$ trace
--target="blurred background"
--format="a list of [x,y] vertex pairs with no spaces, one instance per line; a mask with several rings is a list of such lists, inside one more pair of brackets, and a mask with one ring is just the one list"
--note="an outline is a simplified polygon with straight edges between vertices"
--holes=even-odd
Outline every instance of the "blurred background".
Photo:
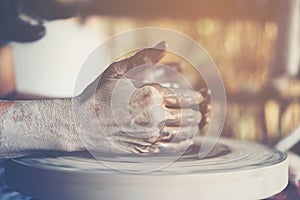
[[[225,84],[228,102],[226,122],[222,136],[244,139],[255,140],[271,146],[292,132],[300,123],[300,27],[300,0],[234,0],[220,1],[216,0],[204,1],[186,0],[142,1],[134,0],[118,1],[112,0],[110,1],[92,1],[79,17],[65,20],[46,22],[47,34],[44,38],[34,43],[26,44],[13,44],[17,90],[20,92],[37,94],[55,97],[71,97],[80,67],[90,53],[102,42],[121,32],[141,27],[158,27],[167,28],[181,32],[191,37],[206,49],[220,70]],[[91,82],[97,75],[88,78],[85,85]],[[100,66],[102,72],[107,66]],[[196,80],[193,84],[197,87],[198,82]],[[300,145],[296,145],[294,149],[300,148]],[[189,74],[193,72],[187,71],[183,73]],[[123,42],[135,42],[134,37],[131,41]],[[118,47],[123,44],[114,44]]]
[[[186,34],[194,39],[207,50],[218,67],[224,80],[227,94],[228,104],[226,122],[223,135],[243,139],[253,139],[271,145],[290,133],[300,124],[300,106],[299,102],[300,92],[299,74],[300,34],[299,28],[300,20],[300,5],[299,0],[229,0],[225,2],[221,2],[214,0],[209,2],[188,0],[184,4],[178,0],[161,2],[156,0],[146,1],[126,0],[128,1],[92,1],[80,11],[80,17],[62,20],[46,22],[47,36],[37,42],[26,44],[14,44],[14,57],[16,68],[17,89],[21,92],[38,94],[57,97],[72,97],[76,78],[82,64],[90,53],[102,42],[121,32],[141,27],[159,27],[172,29]],[[128,42],[136,42],[134,37],[131,41],[124,41],[124,44],[115,44],[117,49]],[[97,75],[92,76],[87,78],[86,85],[92,81]],[[99,66],[101,73],[107,66]]]

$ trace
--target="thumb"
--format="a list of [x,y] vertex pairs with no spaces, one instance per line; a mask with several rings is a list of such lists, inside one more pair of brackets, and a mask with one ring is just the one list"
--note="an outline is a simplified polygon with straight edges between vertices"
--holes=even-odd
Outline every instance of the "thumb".
[[147,64],[150,65],[154,65],[158,63],[166,54],[167,53],[166,48],[167,45],[165,41],[163,41],[151,47],[142,49],[130,57],[117,62],[112,63],[104,72],[103,74],[103,78],[107,78],[118,79],[120,78],[126,73],[130,70],[136,67]]
[[167,53],[166,48],[166,43],[167,42],[163,41],[151,47],[143,49],[139,51],[132,56],[128,58],[112,63],[99,77],[84,90],[84,92],[79,95],[81,101],[85,101],[85,100],[89,99],[96,89],[100,91],[100,94],[104,92],[107,97],[114,89],[115,85],[127,72],[135,67],[147,64],[154,65],[160,61]]
[[166,51],[167,45],[165,41],[163,41],[151,47],[143,49],[137,52],[136,54],[129,58],[129,62],[127,68],[127,70],[129,70],[137,66],[145,64],[155,64],[159,62],[166,54],[167,53]]

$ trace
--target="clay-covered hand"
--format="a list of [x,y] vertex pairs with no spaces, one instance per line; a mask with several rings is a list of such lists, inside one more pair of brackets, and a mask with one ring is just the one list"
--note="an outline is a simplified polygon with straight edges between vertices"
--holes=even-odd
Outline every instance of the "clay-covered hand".
[[[166,45],[164,41],[155,46],[143,49],[139,51],[131,57],[121,60],[110,65],[100,78],[94,97],[87,101],[88,103],[92,102],[99,127],[101,127],[101,133],[107,140],[111,141],[111,151],[132,152],[140,153],[157,152],[162,150],[175,151],[186,148],[192,144],[193,138],[198,130],[199,124],[202,118],[199,105],[204,101],[202,94],[196,91],[177,88],[168,88],[154,82],[141,83],[140,80],[134,80],[144,69],[156,65],[166,54]],[[90,140],[96,141],[96,137]]]

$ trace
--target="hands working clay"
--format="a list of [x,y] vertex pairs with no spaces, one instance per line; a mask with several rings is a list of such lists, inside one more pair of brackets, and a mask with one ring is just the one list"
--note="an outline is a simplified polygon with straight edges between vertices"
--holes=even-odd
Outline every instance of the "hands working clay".
[[[86,129],[86,134],[94,134],[90,136],[98,145],[97,150],[105,152],[129,152],[140,153],[157,152],[163,149],[175,150],[191,144],[193,140],[193,135],[189,136],[191,128],[198,128],[199,124],[203,126],[203,120],[208,120],[200,113],[207,113],[209,109],[208,97],[203,93],[182,89],[175,89],[163,87],[162,85],[151,83],[142,85],[136,88],[134,77],[125,77],[127,72],[139,66],[147,64],[149,67],[153,66],[161,60],[166,53],[165,46],[163,42],[153,47],[140,50],[131,57],[122,60],[111,64],[102,75],[93,98],[85,99],[86,109],[92,111],[100,126],[102,131],[98,133],[90,133]],[[22,101],[4,101],[0,103],[0,134],[1,138],[0,151],[1,157],[9,157],[23,155],[39,150],[79,151],[86,149],[78,134],[78,128],[85,129],[85,124],[74,123],[74,104],[76,109],[77,102],[82,101],[82,94],[79,97],[72,99],[38,100]],[[123,124],[128,127],[129,132],[124,132],[116,122],[115,117],[112,112],[111,104],[113,91],[118,82],[122,80],[122,92],[129,93],[134,89],[129,101],[128,108],[132,123],[147,127],[156,123],[158,131],[149,135],[134,130],[130,130],[130,124]],[[185,140],[179,140],[175,143],[168,143],[177,135],[182,135]],[[164,112],[161,116],[152,109],[154,105]],[[128,102],[122,102],[122,98],[118,101],[120,104]]]
[[[90,132],[86,124],[75,123],[74,116],[74,105],[81,104],[84,94],[74,99],[39,100],[17,101],[13,99],[23,99],[15,91],[13,64],[11,49],[7,44],[11,41],[22,42],[29,42],[37,40],[44,36],[45,30],[42,19],[61,19],[74,16],[86,1],[63,1],[49,0],[41,2],[37,0],[6,0],[1,2],[0,13],[0,26],[1,30],[0,37],[0,97],[10,100],[0,102],[0,157],[9,157],[22,155],[34,152],[38,150],[51,150],[76,151],[85,149],[84,145],[78,132],[78,128],[84,129],[89,140],[93,140],[97,145],[97,150],[113,152],[157,152],[164,148],[174,149],[181,148],[191,144],[193,134],[189,133],[191,129],[198,129],[199,123],[203,125],[207,119],[200,114],[209,110],[207,99],[201,93],[183,89],[171,89],[155,83],[136,86],[136,77],[126,77],[128,71],[138,66],[146,64],[150,66],[156,64],[166,53],[164,43],[160,43],[157,47],[143,49],[131,57],[111,64],[102,75],[94,97],[85,98],[86,109],[94,113],[94,118],[98,120],[98,125],[102,131],[95,133]],[[120,98],[116,105],[127,103],[123,101],[122,95],[134,91],[127,106],[132,120],[129,124],[121,124],[128,131],[124,131],[116,121],[111,106],[114,87],[121,81],[122,89],[119,93]],[[152,125],[157,130],[150,133],[134,129],[132,124],[147,128]],[[185,136],[174,145],[169,143],[177,135]],[[118,113],[119,106],[112,108]]]

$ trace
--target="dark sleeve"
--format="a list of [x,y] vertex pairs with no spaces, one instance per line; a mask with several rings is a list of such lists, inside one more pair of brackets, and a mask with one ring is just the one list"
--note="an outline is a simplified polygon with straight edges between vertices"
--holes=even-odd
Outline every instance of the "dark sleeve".
[[23,42],[30,42],[35,41],[39,39],[45,35],[45,29],[42,23],[42,21],[34,16],[30,15],[28,8],[27,8],[24,0],[0,0],[0,42],[4,44],[10,41]]
[[88,1],[69,0],[62,3],[64,1],[50,0],[0,0],[0,44],[5,43],[10,41],[21,42],[32,42],[37,40],[41,38],[45,35],[46,31],[43,25],[43,20],[49,20],[64,19],[76,16],[78,12]]

